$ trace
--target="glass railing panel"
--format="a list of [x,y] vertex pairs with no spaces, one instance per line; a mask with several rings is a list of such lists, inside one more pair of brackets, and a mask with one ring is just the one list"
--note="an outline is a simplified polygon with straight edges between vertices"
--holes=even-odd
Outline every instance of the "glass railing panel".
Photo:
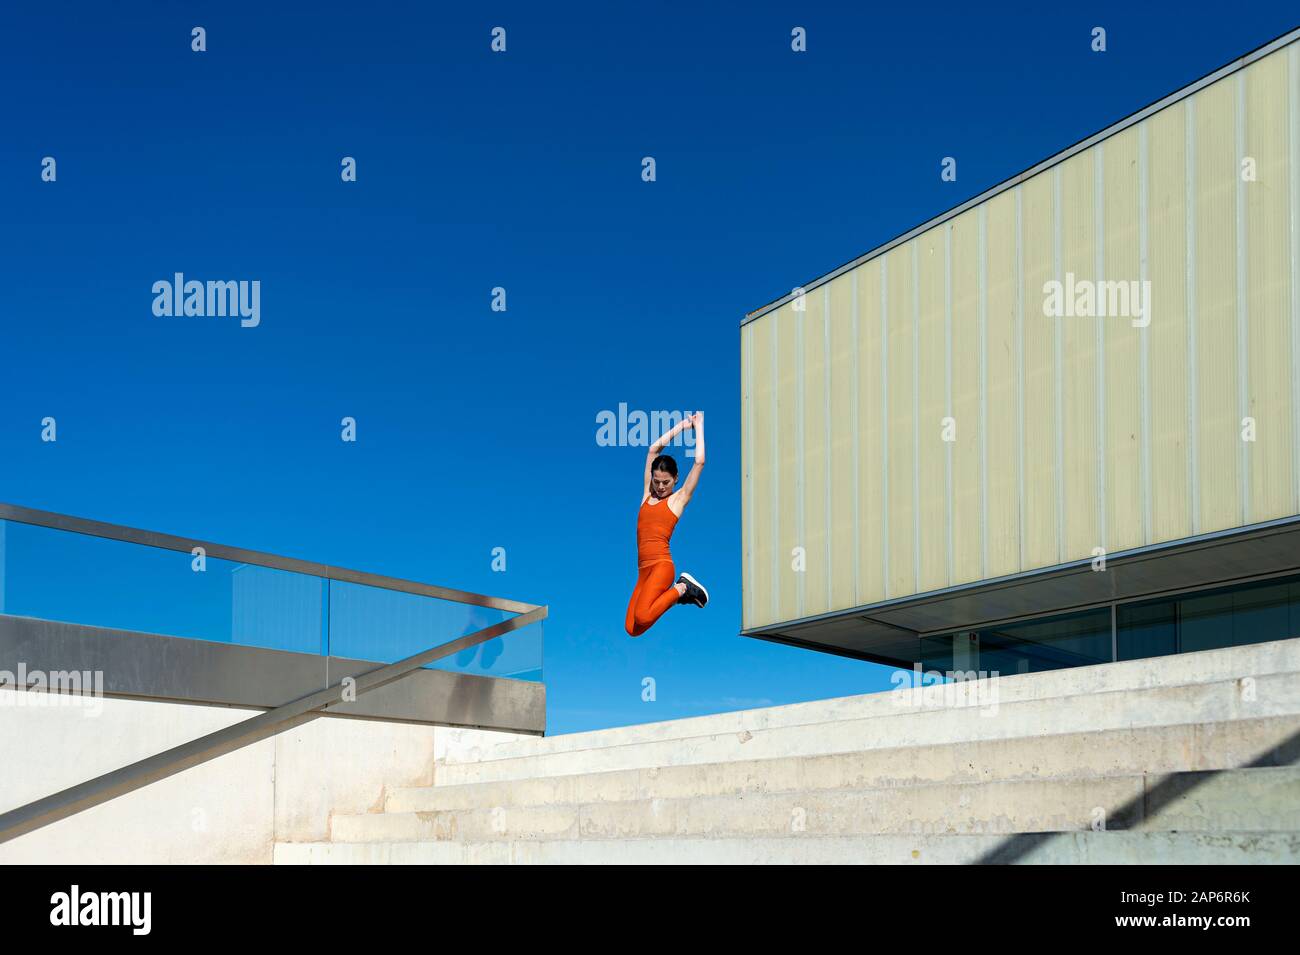
[[323,618],[324,581],[317,577],[211,557],[198,564],[191,554],[11,521],[0,521],[0,613],[99,627],[215,641],[307,653],[321,653],[324,645]]
[[[328,610],[331,655],[390,663],[514,617],[512,612],[349,582],[330,581]],[[536,623],[457,652],[428,665],[432,669],[494,677],[540,681],[542,669],[542,629]]]
[[[198,562],[190,552],[171,550],[9,520],[0,520],[0,613],[83,625],[391,663],[508,619],[515,614],[473,604],[342,581],[209,556]],[[430,668],[487,676],[542,681],[543,634],[540,623],[507,633],[429,664]]]

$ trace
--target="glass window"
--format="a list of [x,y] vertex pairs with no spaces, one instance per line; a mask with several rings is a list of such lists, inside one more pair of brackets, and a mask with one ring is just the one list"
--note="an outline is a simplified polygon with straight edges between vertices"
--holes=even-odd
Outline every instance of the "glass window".
[[1117,640],[1120,659],[1134,659],[1177,652],[1187,652],[1243,645],[1300,636],[1300,577],[1267,581],[1196,593],[1152,603],[1124,605],[1117,608]]
[[[1130,660],[1300,637],[1300,577],[1289,577],[1115,607],[1115,659]],[[1111,662],[1112,656],[1111,611],[1107,608],[922,638],[920,642],[920,663],[926,672],[980,671],[1005,675]]]
[[927,670],[952,671],[982,671],[989,674],[1007,675],[1110,662],[1112,657],[1110,609],[1108,608],[997,626],[976,631],[963,631],[938,637],[926,637],[921,642],[922,664]]
[[1116,608],[1116,616],[1118,659],[1125,660],[1167,655],[1179,652],[1178,616],[1179,606],[1176,600],[1137,605],[1121,605]]

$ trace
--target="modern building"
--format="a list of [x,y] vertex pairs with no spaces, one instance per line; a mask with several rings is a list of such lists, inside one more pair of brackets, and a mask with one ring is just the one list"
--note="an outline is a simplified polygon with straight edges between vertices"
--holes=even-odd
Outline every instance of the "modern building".
[[743,634],[892,665],[1017,673],[1252,643],[1300,635],[1300,34],[1297,29],[746,316],[741,326],[742,416]]

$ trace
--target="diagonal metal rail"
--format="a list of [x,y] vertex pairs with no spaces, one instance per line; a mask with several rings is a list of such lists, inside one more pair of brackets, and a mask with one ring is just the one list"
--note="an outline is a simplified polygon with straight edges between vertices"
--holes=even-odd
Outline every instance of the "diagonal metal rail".
[[[235,750],[319,717],[330,705],[342,702],[343,681],[225,728],[138,761],[0,815],[0,844]],[[538,606],[509,619],[356,677],[353,686],[357,695],[391,683],[429,663],[547,618],[547,606]]]

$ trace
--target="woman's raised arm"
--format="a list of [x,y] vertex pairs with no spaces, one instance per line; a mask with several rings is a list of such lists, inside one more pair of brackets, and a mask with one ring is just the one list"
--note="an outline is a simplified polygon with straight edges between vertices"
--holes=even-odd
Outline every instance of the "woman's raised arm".
[[668,443],[680,432],[691,426],[692,422],[692,416],[688,414],[684,419],[662,435],[651,444],[648,450],[645,463],[642,501],[650,493],[651,477],[651,469],[654,460]]
[[688,419],[695,431],[694,456],[694,464],[685,481],[680,492],[680,497],[683,508],[690,499],[698,484],[705,461],[704,417],[702,411],[698,411]]

